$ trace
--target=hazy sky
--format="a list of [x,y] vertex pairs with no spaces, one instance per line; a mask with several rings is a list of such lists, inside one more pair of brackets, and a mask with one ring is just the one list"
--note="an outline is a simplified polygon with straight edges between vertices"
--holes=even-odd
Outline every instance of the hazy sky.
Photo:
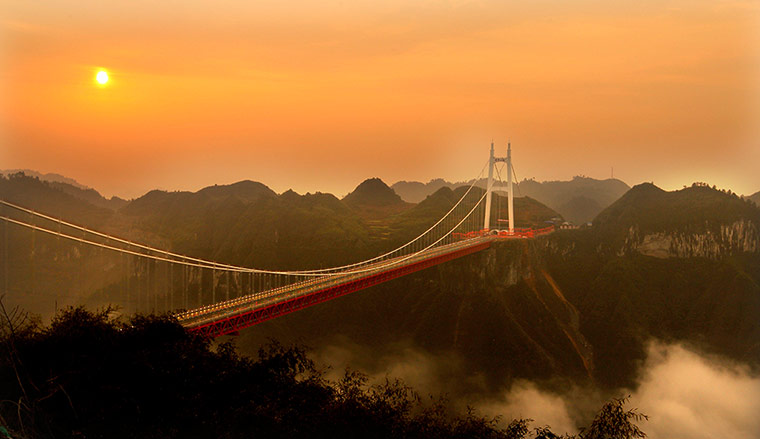
[[[565,179],[582,174],[597,178],[618,177],[632,185],[647,180],[669,190],[700,180],[746,194],[760,190],[760,2],[756,1],[462,1],[152,1],[0,1],[0,168],[25,168],[64,174],[109,195],[136,196],[151,188],[188,189],[246,179],[264,182],[275,190],[322,191],[344,194],[365,178],[379,176],[390,184],[401,179],[425,181],[437,177],[460,181],[474,177],[485,162],[491,137],[501,146],[511,137],[518,178]],[[99,67],[108,70],[112,81],[100,88],[93,80]]]

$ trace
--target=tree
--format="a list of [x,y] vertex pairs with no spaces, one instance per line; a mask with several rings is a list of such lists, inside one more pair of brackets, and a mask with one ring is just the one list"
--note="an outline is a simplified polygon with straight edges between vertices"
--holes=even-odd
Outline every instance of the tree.
[[[445,399],[425,400],[401,381],[393,379],[371,386],[365,374],[349,370],[339,382],[327,381],[301,346],[284,346],[274,340],[260,350],[257,359],[242,357],[230,343],[213,346],[209,340],[187,332],[172,316],[135,316],[123,323],[109,318],[109,310],[94,312],[72,307],[60,313],[48,327],[42,327],[24,313],[3,313],[0,334],[0,425],[13,437],[30,439],[79,437],[96,438],[179,438],[212,437],[237,438],[260,437],[277,438],[300,437],[426,438],[563,439],[544,427],[529,431],[530,419],[515,419],[502,429],[497,418],[482,417],[469,408],[466,414],[456,414]],[[631,421],[646,417],[623,409],[624,398],[607,404],[580,439],[628,439],[645,437]]]
[[579,436],[582,439],[630,439],[645,438],[646,434],[633,422],[638,422],[648,419],[647,415],[638,413],[636,408],[625,411],[623,407],[630,397],[614,399],[604,405],[592,423],[588,430],[582,430]]

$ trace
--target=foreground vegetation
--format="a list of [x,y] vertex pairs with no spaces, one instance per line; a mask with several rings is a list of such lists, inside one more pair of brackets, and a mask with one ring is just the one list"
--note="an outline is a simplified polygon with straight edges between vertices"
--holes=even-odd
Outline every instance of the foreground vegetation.
[[[348,370],[339,382],[328,382],[300,346],[286,347],[274,342],[260,351],[256,360],[240,356],[231,344],[222,344],[213,349],[210,341],[187,333],[173,318],[160,316],[134,316],[125,324],[109,318],[109,310],[94,313],[81,308],[69,309],[59,314],[47,328],[19,311],[6,312],[3,308],[0,332],[0,438],[124,438],[351,437],[374,438],[397,437],[422,438],[558,438],[548,427],[529,430],[529,419],[512,420],[504,429],[497,420],[480,417],[471,410],[464,414],[452,414],[444,399],[426,402],[402,382],[387,380],[384,384],[369,386],[363,374]],[[581,433],[580,438],[629,438],[645,436],[632,422],[643,416],[623,409],[623,399],[606,404],[587,431]]]

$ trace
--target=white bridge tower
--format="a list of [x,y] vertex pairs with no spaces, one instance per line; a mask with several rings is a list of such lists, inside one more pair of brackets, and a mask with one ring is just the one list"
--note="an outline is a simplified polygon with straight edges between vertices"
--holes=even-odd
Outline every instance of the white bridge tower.
[[490,222],[493,185],[493,174],[494,168],[497,162],[506,162],[507,171],[508,212],[508,232],[510,235],[514,233],[514,216],[513,197],[512,174],[511,151],[511,143],[508,142],[507,157],[495,157],[494,152],[494,144],[492,140],[491,144],[487,188],[484,226],[484,230],[490,230]]

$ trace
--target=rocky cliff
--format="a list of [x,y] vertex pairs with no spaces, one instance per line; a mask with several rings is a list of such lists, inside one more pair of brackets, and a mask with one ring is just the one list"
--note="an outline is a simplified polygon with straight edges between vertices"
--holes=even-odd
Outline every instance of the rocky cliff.
[[620,254],[636,251],[644,255],[662,258],[671,257],[703,257],[717,259],[728,257],[744,252],[760,252],[760,235],[757,224],[749,220],[741,219],[729,224],[717,224],[717,231],[713,233],[712,228],[707,228],[703,233],[668,232],[642,233],[637,226],[631,226],[624,243],[620,250]]
[[[370,351],[372,357],[379,357],[386,347],[403,343],[433,355],[446,357],[461,365],[466,376],[479,376],[485,381],[487,391],[496,391],[513,379],[547,380],[561,377],[587,383],[594,376],[594,362],[591,345],[580,331],[581,315],[543,264],[540,246],[537,241],[517,240],[494,243],[490,249],[314,307],[260,325],[241,334],[240,346],[253,351],[271,336],[286,341],[300,341],[317,348],[343,342],[335,340],[351,340],[346,344]],[[361,367],[372,370],[373,365],[364,363]]]

